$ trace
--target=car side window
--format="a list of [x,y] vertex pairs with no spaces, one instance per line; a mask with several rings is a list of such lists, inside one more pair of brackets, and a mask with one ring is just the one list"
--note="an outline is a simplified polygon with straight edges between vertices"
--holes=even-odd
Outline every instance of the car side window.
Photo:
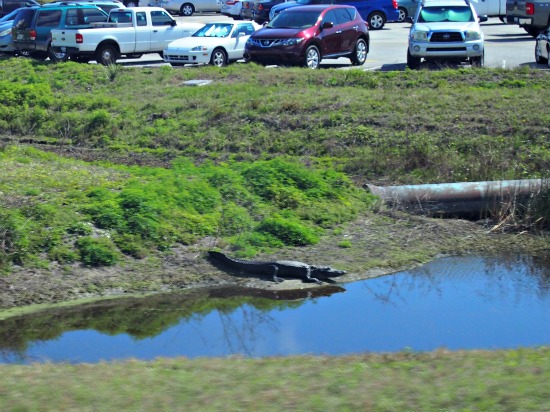
[[66,26],[70,27],[71,26],[75,26],[79,25],[79,14],[77,9],[68,9],[66,13]]
[[36,27],[58,27],[61,21],[62,11],[60,10],[40,10],[36,23]]
[[100,10],[99,9],[87,8],[82,8],[84,9],[80,9],[80,10],[82,14],[82,18],[79,24],[87,24],[95,22],[103,22],[107,21],[108,15]]
[[239,33],[244,33],[245,35],[249,35],[253,33],[254,31],[252,24],[239,24],[237,28],[233,34],[232,37],[238,37]]
[[136,14],[137,26],[147,26],[146,13],[144,12],[137,12]]
[[322,23],[323,24],[327,22],[329,22],[333,24],[333,25],[337,25],[338,24],[336,16],[333,10],[329,10],[325,15],[323,18]]
[[351,21],[351,17],[348,12],[347,9],[343,8],[337,8],[339,9],[334,9],[334,12],[336,16],[337,21],[338,22],[334,24],[343,24]]
[[161,11],[152,11],[151,13],[152,25],[154,26],[158,26],[171,25],[173,20],[172,17],[165,12]]

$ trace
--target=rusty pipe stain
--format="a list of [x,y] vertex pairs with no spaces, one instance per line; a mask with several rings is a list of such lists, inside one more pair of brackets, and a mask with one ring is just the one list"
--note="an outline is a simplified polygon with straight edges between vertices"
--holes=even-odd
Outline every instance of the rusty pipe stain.
[[[379,186],[367,184],[367,189],[372,193],[382,198],[384,202],[405,210],[422,210],[432,212],[455,213],[484,211],[493,208],[502,202],[511,201],[522,201],[535,195],[543,189],[544,179],[527,179],[525,180],[514,180],[471,182],[432,184],[393,186]],[[550,188],[550,181],[546,180],[546,187]]]

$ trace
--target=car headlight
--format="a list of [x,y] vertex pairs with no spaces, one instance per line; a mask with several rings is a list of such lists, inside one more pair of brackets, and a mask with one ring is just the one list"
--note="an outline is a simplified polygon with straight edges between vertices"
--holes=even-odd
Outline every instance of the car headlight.
[[284,46],[290,46],[295,45],[300,43],[305,39],[301,38],[289,38],[291,39],[287,39],[281,40],[281,45]]
[[412,40],[419,41],[427,41],[428,39],[428,33],[430,32],[425,31],[421,31],[417,30],[412,33]]
[[203,46],[196,46],[191,49],[191,51],[196,51],[194,52],[201,51],[206,51],[207,49],[207,47]]
[[477,31],[466,31],[465,34],[465,40],[467,41],[480,40],[481,38],[481,33]]
[[7,35],[11,33],[12,29],[10,28],[5,30],[1,32],[0,33],[0,37],[6,36]]

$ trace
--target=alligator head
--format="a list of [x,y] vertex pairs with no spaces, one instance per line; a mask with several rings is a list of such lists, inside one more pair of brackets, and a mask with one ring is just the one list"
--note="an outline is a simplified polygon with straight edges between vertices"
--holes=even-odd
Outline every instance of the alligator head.
[[311,265],[311,274],[313,277],[317,277],[326,278],[335,277],[343,275],[347,272],[346,271],[334,269],[330,267],[326,266],[317,266]]

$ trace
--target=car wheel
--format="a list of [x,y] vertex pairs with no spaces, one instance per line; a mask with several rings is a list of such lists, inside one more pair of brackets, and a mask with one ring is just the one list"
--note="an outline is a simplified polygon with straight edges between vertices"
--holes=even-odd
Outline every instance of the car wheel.
[[317,47],[312,45],[308,47],[306,51],[305,56],[304,66],[311,69],[318,69],[320,65],[321,57],[319,50]]
[[180,11],[180,15],[183,16],[191,16],[195,11],[194,7],[192,4],[188,3],[185,3],[181,6]]
[[111,64],[115,64],[119,56],[117,49],[111,45],[107,44],[99,47],[96,52],[96,61],[101,64],[107,66]]
[[472,67],[476,67],[480,68],[484,66],[484,52],[481,56],[477,57],[471,57],[470,59]]
[[398,9],[399,13],[398,22],[404,22],[407,17],[407,12],[405,8],[401,7]]
[[371,13],[368,18],[369,27],[373,30],[379,30],[383,28],[385,24],[385,16],[380,12],[376,11],[372,13]]
[[407,50],[407,65],[410,69],[415,70],[420,68],[421,62],[421,58],[417,57],[411,55],[409,50]]
[[211,57],[210,62],[211,65],[219,67],[223,67],[227,65],[228,63],[227,56],[226,52],[222,49],[220,48],[216,48],[212,53]]
[[49,46],[48,49],[48,55],[49,59],[53,62],[64,62],[68,60],[69,56],[67,53],[59,52],[54,52],[51,50],[51,46]]
[[544,57],[543,57],[540,43],[537,40],[535,47],[535,60],[537,64],[544,64],[548,62],[548,59]]
[[350,58],[352,65],[356,65],[356,66],[364,64],[367,58],[367,52],[368,54],[367,45],[365,41],[363,38],[357,40],[354,51]]

